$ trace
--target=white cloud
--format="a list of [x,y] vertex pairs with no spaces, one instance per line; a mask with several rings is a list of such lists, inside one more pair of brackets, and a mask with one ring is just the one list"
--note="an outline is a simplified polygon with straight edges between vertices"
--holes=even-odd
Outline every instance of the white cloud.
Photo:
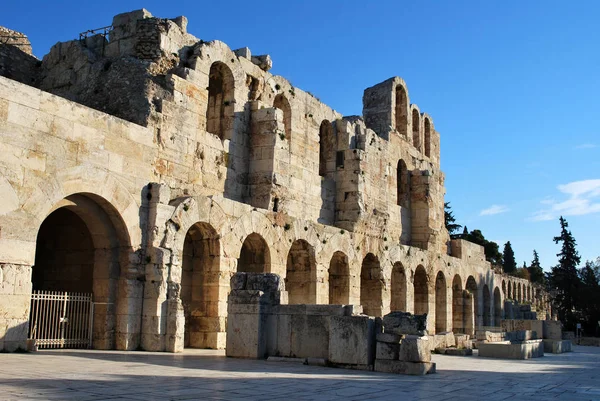
[[589,143],[585,143],[577,146],[575,146],[575,149],[590,149],[595,148],[598,146],[595,144]]
[[546,207],[534,213],[531,219],[535,221],[543,221],[552,220],[560,216],[577,216],[590,214],[600,212],[600,179],[587,180],[577,181],[557,186],[558,190],[567,197],[565,200],[559,201],[548,199],[539,202]]
[[493,205],[488,208],[482,210],[479,214],[480,216],[493,215],[494,215],[507,212],[509,209],[507,206],[503,205]]

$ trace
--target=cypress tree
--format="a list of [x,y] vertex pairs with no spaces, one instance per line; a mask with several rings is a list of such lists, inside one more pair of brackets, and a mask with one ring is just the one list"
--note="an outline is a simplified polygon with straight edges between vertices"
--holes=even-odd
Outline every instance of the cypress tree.
[[503,257],[503,269],[505,273],[513,275],[516,274],[517,266],[514,254],[510,241],[504,244]]

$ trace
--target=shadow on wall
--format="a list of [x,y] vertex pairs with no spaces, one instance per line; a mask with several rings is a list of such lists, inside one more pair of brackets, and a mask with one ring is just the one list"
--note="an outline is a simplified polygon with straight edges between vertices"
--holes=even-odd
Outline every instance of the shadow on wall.
[[25,352],[27,348],[27,343],[29,323],[26,321],[14,326],[7,329],[0,338],[0,352]]

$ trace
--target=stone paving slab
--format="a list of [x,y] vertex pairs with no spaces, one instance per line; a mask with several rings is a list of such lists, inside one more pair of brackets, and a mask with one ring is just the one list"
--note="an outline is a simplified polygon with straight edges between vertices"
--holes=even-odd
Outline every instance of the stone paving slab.
[[221,351],[189,350],[182,354],[77,350],[43,351],[33,354],[0,354],[0,400],[77,400],[82,401],[121,400],[286,400],[385,400],[390,399],[447,401],[496,400],[600,400],[600,348],[575,346],[573,353],[553,355],[526,361],[500,360],[475,357],[468,358],[434,354],[431,359],[438,364],[438,373],[420,377],[338,369],[287,363],[225,358]]

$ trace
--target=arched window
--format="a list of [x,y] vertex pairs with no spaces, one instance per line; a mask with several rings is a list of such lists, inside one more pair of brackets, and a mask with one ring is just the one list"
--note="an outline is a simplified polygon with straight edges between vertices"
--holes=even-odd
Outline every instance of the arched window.
[[319,132],[319,175],[324,177],[327,173],[327,164],[329,160],[333,160],[334,141],[333,134],[333,128],[331,123],[327,120],[323,120],[320,127]]
[[405,137],[406,137],[407,133],[408,121],[408,104],[407,95],[406,91],[402,85],[397,85],[395,92],[395,127],[397,132]]
[[283,111],[283,120],[284,124],[285,136],[288,141],[291,140],[291,107],[288,100],[282,94],[278,94],[274,100],[273,107],[279,109]]
[[424,122],[424,126],[425,154],[426,157],[431,157],[431,124],[429,118],[425,118]]
[[421,148],[420,137],[420,118],[419,111],[415,109],[413,109],[412,114],[412,119],[413,141],[413,146],[418,149],[420,150]]
[[409,175],[405,162],[401,159],[398,161],[396,174],[397,182],[397,204],[403,207],[407,207],[409,202],[409,194],[410,190]]
[[208,99],[208,105],[206,115],[206,128],[207,132],[217,135],[221,139],[231,139],[232,124],[234,112],[234,79],[231,71],[223,62],[216,62],[211,65],[209,76]]

